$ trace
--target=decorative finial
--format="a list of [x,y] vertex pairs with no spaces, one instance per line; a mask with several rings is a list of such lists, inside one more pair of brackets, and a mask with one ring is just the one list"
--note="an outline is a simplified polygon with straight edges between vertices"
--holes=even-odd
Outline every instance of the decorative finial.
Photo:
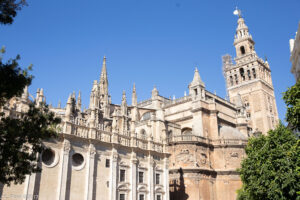
[[240,9],[239,10],[237,6],[236,8],[233,13],[233,14],[239,16],[237,17],[242,18],[242,13]]

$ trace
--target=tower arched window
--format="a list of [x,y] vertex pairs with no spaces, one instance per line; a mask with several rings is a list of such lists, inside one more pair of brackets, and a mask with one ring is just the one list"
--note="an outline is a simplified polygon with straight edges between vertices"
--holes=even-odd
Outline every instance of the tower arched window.
[[251,79],[251,75],[250,70],[247,70],[248,78],[250,81]]
[[240,49],[242,55],[243,55],[247,52],[245,52],[245,47],[243,46],[241,46]]
[[233,86],[233,78],[234,77],[230,76],[230,86]]
[[253,77],[255,80],[256,76],[256,72],[254,68],[252,70]]
[[238,83],[238,77],[235,73],[234,77],[235,75],[235,81],[237,85]]
[[244,69],[242,68],[240,68],[239,72],[240,70],[240,77],[241,75],[243,82],[245,79]]

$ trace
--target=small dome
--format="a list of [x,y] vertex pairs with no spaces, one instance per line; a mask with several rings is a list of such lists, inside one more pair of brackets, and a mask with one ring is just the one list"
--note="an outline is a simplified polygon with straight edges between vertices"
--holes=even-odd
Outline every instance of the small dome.
[[235,139],[246,140],[247,138],[246,136],[237,129],[232,127],[226,126],[222,126],[220,129],[220,137],[223,139]]

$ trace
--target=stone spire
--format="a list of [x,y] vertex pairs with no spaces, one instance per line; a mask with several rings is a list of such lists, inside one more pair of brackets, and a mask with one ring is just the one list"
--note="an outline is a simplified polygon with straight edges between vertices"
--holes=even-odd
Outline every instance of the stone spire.
[[25,86],[25,89],[24,87],[23,93],[21,97],[23,100],[27,101],[29,96],[28,87],[29,86]]
[[197,67],[195,69],[193,81],[191,82],[191,86],[193,86],[200,85],[204,87],[205,85],[203,81],[202,81],[198,70]]
[[81,92],[79,91],[77,99],[77,100],[76,104],[77,102],[76,107],[80,112],[82,104],[81,97]]
[[189,85],[189,94],[192,95],[194,100],[198,99],[199,98],[205,98],[205,85],[203,81],[202,81],[198,70],[196,66],[195,70],[194,75],[192,82]]
[[43,88],[42,88],[39,90],[38,91],[37,97],[36,101],[38,106],[39,106],[43,103],[45,98],[44,95]]
[[107,95],[108,97],[108,80],[107,75],[106,62],[106,58],[104,55],[103,61],[102,68],[101,72],[99,86],[100,84],[100,93],[103,95]]
[[[248,27],[245,23],[245,21],[243,17],[239,14],[239,19],[238,17],[236,32],[234,42],[234,46],[236,47],[236,51],[237,57],[241,57],[248,54],[253,53],[255,53],[254,47],[255,43],[252,38],[251,33],[250,35]],[[238,12],[240,13],[240,11]]]
[[159,94],[158,90],[157,89],[155,85],[152,91],[152,99],[155,99]]
[[66,120],[70,120],[71,119],[72,111],[72,94],[70,94],[68,98],[66,106],[66,110],[65,114]]
[[123,89],[122,100],[121,107],[121,111],[123,115],[127,115],[127,105],[126,94],[124,90]]
[[137,97],[135,84],[133,84],[132,98],[132,106],[137,106]]
[[57,108],[61,108],[61,99],[60,101],[59,99]]

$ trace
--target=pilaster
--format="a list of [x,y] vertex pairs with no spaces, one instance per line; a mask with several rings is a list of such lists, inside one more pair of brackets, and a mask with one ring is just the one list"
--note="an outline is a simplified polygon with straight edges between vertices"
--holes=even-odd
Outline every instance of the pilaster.
[[94,174],[95,164],[95,160],[96,150],[94,145],[92,144],[90,144],[88,153],[87,154],[87,162],[86,179],[86,196],[85,194],[86,200],[92,200],[93,198]]
[[35,199],[34,189],[35,187],[36,177],[36,173],[32,173],[31,175],[27,175],[26,178],[26,184],[24,192],[24,196],[26,200]]
[[111,160],[110,183],[109,185],[110,189],[110,200],[117,200],[117,169],[118,153],[116,149],[114,148],[113,147],[111,156]]
[[154,198],[154,171],[155,163],[153,159],[151,154],[149,154],[148,161],[148,192],[149,190],[148,198],[149,200],[153,200]]
[[137,166],[138,160],[136,158],[136,153],[134,152],[132,152],[131,161],[131,200],[137,200]]
[[71,145],[69,140],[65,138],[63,144],[62,154],[61,167],[59,178],[58,189],[58,198],[56,199],[63,200],[67,197],[66,196],[67,180],[69,159],[69,153],[71,149]]
[[168,171],[169,165],[169,160],[166,156],[164,159],[164,189],[165,191],[164,200],[169,200],[169,169]]

